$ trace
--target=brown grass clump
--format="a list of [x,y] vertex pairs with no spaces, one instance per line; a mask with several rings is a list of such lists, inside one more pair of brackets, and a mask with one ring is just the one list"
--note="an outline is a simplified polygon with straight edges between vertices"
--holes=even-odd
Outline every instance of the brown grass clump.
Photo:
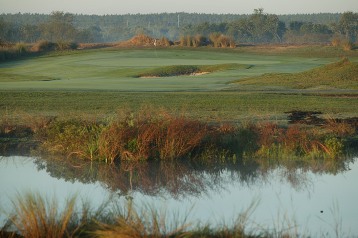
[[[305,158],[303,157],[318,158],[336,158],[342,155],[344,150],[344,143],[337,135],[337,133],[327,133],[317,128],[311,128],[298,125],[289,126],[288,128],[283,128],[273,123],[265,123],[257,127],[258,135],[258,146],[259,148],[254,154],[259,157],[265,158],[278,159],[282,157],[297,157]],[[346,127],[342,129],[345,133]]]
[[354,48],[354,44],[352,42],[348,41],[344,41],[343,43],[342,41],[342,47],[344,51],[350,51]]
[[333,38],[331,42],[332,46],[337,47],[341,44],[341,39],[336,37],[334,38]]
[[11,216],[10,220],[23,237],[46,237],[50,238],[67,237],[72,237],[76,229],[73,226],[70,230],[72,220],[74,216],[75,200],[75,196],[66,202],[64,212],[59,213],[57,200],[48,201],[44,199],[38,194],[25,194],[25,196],[19,197],[15,200],[13,204],[15,211],[15,215]]
[[342,137],[351,136],[355,134],[358,127],[356,128],[357,125],[355,125],[344,120],[334,119],[335,118],[330,118],[326,120],[326,124],[324,126],[329,132],[340,137]]
[[100,155],[107,157],[111,161],[117,158],[126,160],[149,159],[153,158],[168,159],[174,159],[182,157],[186,155],[199,146],[206,133],[206,129],[205,125],[199,122],[190,120],[184,117],[177,117],[169,116],[156,118],[151,115],[144,117],[128,117],[123,121],[117,122],[110,125],[101,133],[99,143]]
[[42,139],[42,147],[47,151],[54,153],[61,153],[69,157],[79,157],[89,159],[98,159],[107,161],[111,163],[118,159],[124,160],[163,159],[175,159],[187,156],[200,146],[207,133],[206,124],[180,116],[173,116],[166,113],[154,116],[154,113],[146,112],[141,112],[137,114],[129,113],[124,117],[119,115],[107,124],[88,121],[71,120],[65,121],[54,121],[44,130]]
[[125,238],[156,237],[180,237],[184,229],[188,227],[185,223],[185,221],[174,225],[173,227],[168,227],[168,220],[165,214],[149,208],[141,211],[137,211],[134,207],[130,201],[125,211],[120,211],[118,216],[113,224],[99,223],[98,227],[94,233],[95,237],[121,237]]
[[45,40],[41,40],[37,42],[32,46],[31,51],[36,52],[43,52],[55,50],[56,46],[56,44]]
[[189,120],[183,117],[176,118],[171,118],[167,121],[162,124],[159,129],[160,135],[157,139],[156,143],[158,147],[159,154],[161,159],[170,159],[179,158],[189,153],[200,145],[203,139],[207,133],[206,126],[202,123],[195,121]]
[[143,34],[139,34],[130,39],[129,42],[130,44],[140,46],[153,46],[155,40],[151,37],[147,35]]

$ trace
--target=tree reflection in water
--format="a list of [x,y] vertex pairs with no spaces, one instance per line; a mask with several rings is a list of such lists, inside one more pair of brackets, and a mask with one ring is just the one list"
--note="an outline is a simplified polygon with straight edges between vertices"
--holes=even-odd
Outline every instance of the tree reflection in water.
[[253,160],[248,163],[241,160],[237,161],[223,161],[219,159],[215,161],[192,160],[166,161],[121,161],[119,164],[111,165],[99,162],[91,162],[75,160],[69,160],[49,158],[39,158],[35,160],[38,170],[46,170],[53,177],[73,182],[78,181],[84,183],[94,183],[98,181],[106,188],[112,192],[116,192],[121,196],[129,196],[133,192],[139,192],[145,195],[154,196],[171,196],[172,198],[179,199],[188,196],[199,196],[207,193],[211,191],[219,191],[227,186],[225,185],[237,183],[241,186],[246,186],[264,184],[270,183],[270,179],[271,175],[278,176],[283,180],[287,181],[295,190],[306,190],[312,186],[308,173],[329,174],[337,174],[348,170],[352,160],[347,159],[343,160],[316,161],[303,164],[273,164],[269,165],[261,161]]

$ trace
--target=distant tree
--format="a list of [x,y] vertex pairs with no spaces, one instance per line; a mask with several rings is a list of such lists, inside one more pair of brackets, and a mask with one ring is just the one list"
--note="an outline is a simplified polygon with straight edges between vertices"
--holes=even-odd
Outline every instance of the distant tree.
[[289,27],[288,30],[298,32],[300,31],[301,27],[304,23],[305,22],[299,21],[293,21],[289,23]]
[[76,34],[76,30],[73,23],[74,19],[74,17],[72,14],[59,11],[55,11],[51,13],[49,21],[41,25],[42,33],[43,38],[47,40],[54,41],[71,41],[75,40]]
[[337,26],[336,30],[340,33],[345,36],[346,40],[351,41],[353,42],[357,40],[358,36],[358,13],[349,12],[345,12],[341,17]]
[[39,27],[35,25],[26,24],[20,27],[21,41],[33,43],[39,40],[41,36],[41,33]]

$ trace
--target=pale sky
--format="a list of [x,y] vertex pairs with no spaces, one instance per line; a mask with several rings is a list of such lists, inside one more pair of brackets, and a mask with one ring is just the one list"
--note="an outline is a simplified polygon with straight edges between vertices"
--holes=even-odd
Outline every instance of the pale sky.
[[0,13],[50,13],[53,11],[61,11],[73,13],[92,14],[102,15],[109,14],[124,14],[129,13],[133,14],[140,13],[186,12],[191,13],[218,13],[251,14],[255,8],[264,8],[265,13],[280,14],[309,13],[340,13],[348,11],[358,12],[358,0],[209,0],[139,0],[47,0],[0,0]]

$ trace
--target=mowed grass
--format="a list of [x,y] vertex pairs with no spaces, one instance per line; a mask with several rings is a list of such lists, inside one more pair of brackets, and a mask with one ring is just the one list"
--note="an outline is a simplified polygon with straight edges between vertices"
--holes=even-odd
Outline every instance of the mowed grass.
[[[74,51],[60,54],[56,53],[29,59],[9,62],[0,64],[0,88],[8,90],[17,89],[35,90],[42,89],[85,90],[109,90],[132,91],[214,91],[232,88],[228,82],[240,79],[272,72],[290,73],[304,71],[336,61],[338,58],[322,58],[281,55],[269,55],[231,50],[215,50],[209,49],[205,50],[179,49],[109,49]],[[243,68],[230,68],[199,76],[179,76],[167,78],[157,78],[151,79],[135,78],[133,77],[147,71],[160,67],[180,65],[212,66],[227,64],[251,65],[253,67]]]
[[299,73],[270,73],[246,79],[236,81],[235,83],[239,85],[257,87],[261,88],[266,87],[279,87],[291,89],[291,88],[298,89],[328,89],[332,88],[345,89],[351,89],[358,90],[358,63],[349,61],[349,59],[345,58],[343,60],[330,64]]
[[162,108],[171,113],[183,113],[190,118],[213,122],[224,121],[260,120],[286,120],[287,116],[285,112],[293,110],[317,110],[323,112],[325,116],[340,117],[357,116],[358,112],[358,102],[356,94],[348,95],[337,95],[289,94],[284,94],[253,92],[160,92],[156,93],[101,91],[0,91],[0,112],[3,116],[7,113],[21,115],[21,113],[51,115],[63,117],[79,117],[87,115],[92,115],[100,117],[110,116],[118,110],[123,109],[128,109],[133,111],[137,111],[144,106],[148,106],[158,110]]

